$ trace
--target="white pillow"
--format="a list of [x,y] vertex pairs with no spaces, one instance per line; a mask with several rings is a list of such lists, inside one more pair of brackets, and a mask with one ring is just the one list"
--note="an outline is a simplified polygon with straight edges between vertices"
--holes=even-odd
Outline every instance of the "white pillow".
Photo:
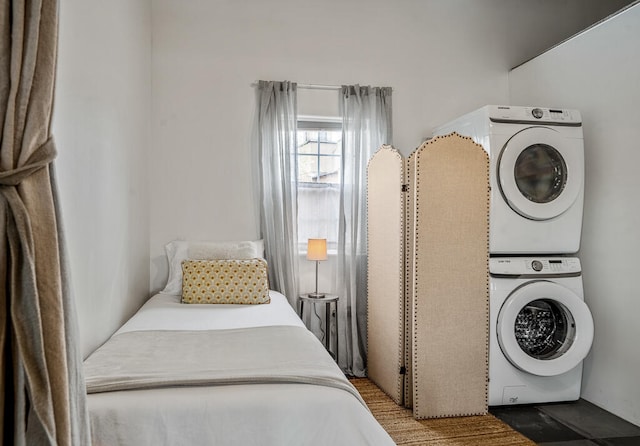
[[166,286],[160,293],[174,295],[182,295],[182,262],[187,259],[202,260],[227,260],[260,258],[264,258],[264,246],[262,240],[254,241],[222,242],[202,242],[204,241],[191,242],[180,240],[175,240],[165,245],[165,250],[169,266],[169,274]]

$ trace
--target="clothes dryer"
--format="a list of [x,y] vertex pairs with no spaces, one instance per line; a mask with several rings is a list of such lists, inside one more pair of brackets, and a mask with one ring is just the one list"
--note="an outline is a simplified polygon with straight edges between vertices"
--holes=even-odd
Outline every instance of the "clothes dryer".
[[490,161],[490,254],[570,254],[579,251],[583,213],[584,155],[582,125],[580,113],[576,110],[489,105],[435,129],[435,136],[453,132],[470,137],[488,152]]
[[490,261],[490,305],[489,402],[490,406],[577,400],[580,396],[583,360],[591,348],[594,331],[593,321],[590,311],[584,301],[580,261],[574,257],[536,258],[528,257],[492,257]]

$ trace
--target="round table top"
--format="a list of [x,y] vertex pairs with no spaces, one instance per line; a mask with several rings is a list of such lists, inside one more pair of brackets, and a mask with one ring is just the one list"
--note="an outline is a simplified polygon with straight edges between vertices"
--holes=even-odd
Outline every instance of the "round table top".
[[300,294],[299,298],[305,300],[313,302],[324,302],[337,301],[339,298],[339,296],[334,294],[329,294],[325,293],[323,297],[311,297],[310,293]]

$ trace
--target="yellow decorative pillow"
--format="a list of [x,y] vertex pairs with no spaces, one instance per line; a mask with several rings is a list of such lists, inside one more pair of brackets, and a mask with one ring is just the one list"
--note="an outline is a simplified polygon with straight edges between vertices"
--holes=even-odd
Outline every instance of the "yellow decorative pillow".
[[261,304],[270,302],[267,273],[267,262],[263,259],[256,258],[244,260],[186,260],[182,262],[183,279],[182,292],[182,302],[197,304]]

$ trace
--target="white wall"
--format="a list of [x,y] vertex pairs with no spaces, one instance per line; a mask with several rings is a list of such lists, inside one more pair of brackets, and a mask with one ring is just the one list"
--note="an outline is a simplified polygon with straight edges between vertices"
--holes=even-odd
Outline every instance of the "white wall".
[[161,246],[173,238],[244,239],[259,235],[251,186],[249,138],[254,100],[251,83],[258,79],[289,79],[304,83],[389,85],[394,88],[395,144],[407,154],[438,124],[485,103],[505,102],[508,98],[507,69],[581,28],[626,0],[610,0],[605,7],[597,0],[574,0],[535,2],[528,0],[395,1],[331,0],[320,2],[305,0],[244,1],[218,0],[120,0],[101,2],[94,0],[62,0],[54,132],[60,153],[57,162],[84,355],[106,339],[150,294],[162,286],[167,269]]
[[511,104],[574,108],[580,109],[583,117],[586,171],[584,224],[580,255],[583,267],[585,299],[594,316],[595,338],[592,350],[585,362],[583,385],[584,398],[640,426],[640,350],[637,345],[640,340],[640,283],[638,279],[640,268],[640,202],[638,195],[640,180],[638,169],[640,162],[640,8],[639,4],[510,72]]
[[[381,0],[273,0],[269,1],[193,0],[152,0],[153,54],[152,58],[153,90],[152,146],[150,160],[151,207],[150,211],[151,291],[162,289],[168,271],[162,247],[173,238],[222,240],[253,239],[259,236],[255,199],[252,188],[250,137],[254,108],[254,90],[250,85],[259,79],[335,85],[355,83],[393,87],[394,145],[407,155],[431,134],[432,128],[460,114],[489,103],[500,103],[508,101],[508,69],[586,26],[603,14],[603,2],[579,0],[532,2],[528,0],[393,1]],[[607,1],[609,9],[626,1]]]
[[60,12],[59,54],[53,130],[59,153],[57,165],[64,223],[66,227],[73,287],[79,316],[82,350],[85,356],[112,334],[148,296],[149,223],[148,160],[150,136],[150,99],[151,9],[149,0],[119,0],[115,1],[61,0]]

